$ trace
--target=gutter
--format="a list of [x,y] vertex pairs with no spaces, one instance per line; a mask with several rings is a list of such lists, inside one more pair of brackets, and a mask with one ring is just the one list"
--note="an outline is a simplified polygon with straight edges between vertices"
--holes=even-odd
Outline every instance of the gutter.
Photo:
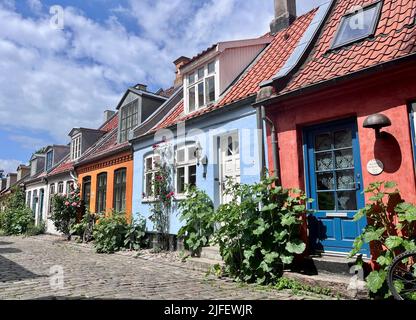
[[273,166],[274,170],[273,173],[273,177],[277,177],[279,185],[281,184],[280,162],[279,147],[277,135],[275,126],[272,120],[266,116],[265,109],[264,105],[261,105],[256,108],[257,124],[259,133],[258,138],[258,145],[261,173],[261,177],[265,177],[267,168],[266,166],[265,153],[265,145],[264,136],[265,128],[264,124],[268,124],[271,129],[271,140],[272,148]]

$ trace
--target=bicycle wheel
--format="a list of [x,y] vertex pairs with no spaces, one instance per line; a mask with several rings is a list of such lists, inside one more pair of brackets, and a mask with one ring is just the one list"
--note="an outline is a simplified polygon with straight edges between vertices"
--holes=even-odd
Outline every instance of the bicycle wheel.
[[412,251],[410,252],[406,252],[398,256],[394,259],[392,264],[389,268],[388,277],[388,285],[391,292],[396,300],[416,300],[416,251]]

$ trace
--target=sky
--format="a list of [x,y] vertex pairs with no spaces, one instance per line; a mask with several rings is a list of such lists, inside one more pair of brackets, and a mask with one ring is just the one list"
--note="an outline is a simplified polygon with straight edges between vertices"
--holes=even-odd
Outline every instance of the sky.
[[[260,36],[269,30],[269,24],[273,17],[273,0],[118,0],[0,0],[0,169],[13,173],[20,163],[27,163],[32,153],[45,145],[70,143],[68,134],[73,127],[97,128],[103,121],[103,111],[115,107],[128,87],[138,83],[146,83],[152,91],[172,86],[174,78],[174,60],[182,55],[191,57],[218,41],[241,39]],[[297,0],[298,15],[303,14],[328,0]]]

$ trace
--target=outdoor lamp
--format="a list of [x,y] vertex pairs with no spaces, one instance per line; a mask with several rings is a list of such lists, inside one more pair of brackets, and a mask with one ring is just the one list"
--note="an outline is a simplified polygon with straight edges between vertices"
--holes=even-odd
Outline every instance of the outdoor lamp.
[[207,176],[207,172],[208,158],[205,154],[204,156],[201,160],[201,162],[203,166],[204,171],[203,172],[203,178],[206,178]]
[[381,134],[380,130],[385,127],[391,126],[391,122],[389,118],[386,116],[382,114],[376,113],[378,114],[374,114],[367,117],[364,122],[363,125],[364,128],[370,128],[375,130],[376,135],[376,139],[381,138],[382,138],[382,134]]

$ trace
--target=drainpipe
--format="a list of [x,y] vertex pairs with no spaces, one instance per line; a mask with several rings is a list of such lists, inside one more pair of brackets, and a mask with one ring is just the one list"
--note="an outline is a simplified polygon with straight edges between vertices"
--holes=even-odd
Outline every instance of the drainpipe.
[[277,136],[276,132],[276,128],[272,120],[266,116],[266,114],[265,109],[263,105],[260,106],[260,111],[262,122],[261,128],[263,145],[263,159],[264,157],[264,146],[263,135],[264,133],[263,122],[268,124],[270,126],[271,130],[271,141],[272,147],[273,167],[274,169],[273,176],[277,178],[280,184],[281,179],[280,170],[280,164],[279,149]]
[[257,106],[256,109],[257,126],[258,132],[258,154],[260,162],[260,174],[261,178],[265,177],[266,169],[264,146],[264,132],[263,121],[262,112],[261,110],[262,106]]

